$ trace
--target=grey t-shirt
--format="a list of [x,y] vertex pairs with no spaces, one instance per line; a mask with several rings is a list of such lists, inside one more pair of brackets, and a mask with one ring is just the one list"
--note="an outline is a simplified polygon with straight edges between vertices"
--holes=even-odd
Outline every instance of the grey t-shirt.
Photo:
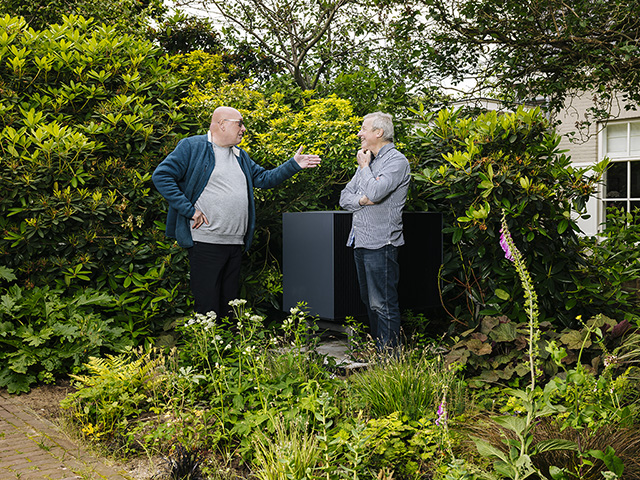
[[215,158],[215,166],[204,190],[195,204],[195,208],[203,212],[210,224],[203,224],[197,229],[191,229],[193,241],[205,243],[242,245],[247,230],[248,220],[248,195],[246,178],[233,152],[233,148],[220,147],[212,142]]

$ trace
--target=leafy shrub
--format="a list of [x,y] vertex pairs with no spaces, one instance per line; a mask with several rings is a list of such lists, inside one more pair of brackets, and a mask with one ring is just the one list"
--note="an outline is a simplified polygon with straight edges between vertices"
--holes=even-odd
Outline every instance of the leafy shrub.
[[229,75],[224,69],[229,69],[233,70],[234,66],[223,64],[223,55],[198,50],[187,53],[179,53],[171,56],[171,66],[177,73],[191,84],[191,88],[201,88],[214,89],[220,87],[227,82]]
[[574,273],[576,289],[570,292],[569,302],[581,303],[590,306],[591,310],[601,312],[616,311],[619,317],[631,321],[640,319],[638,314],[640,303],[640,269],[639,265],[640,253],[637,246],[640,241],[640,225],[638,221],[639,211],[626,212],[610,207],[607,211],[607,219],[603,231],[596,237],[582,239],[583,249],[587,262]]
[[[520,109],[507,115],[490,112],[474,118],[462,118],[461,110],[443,110],[433,117],[425,116],[412,148],[422,160],[421,171],[416,173],[416,201],[423,209],[441,211],[444,215],[445,252],[442,273],[444,305],[456,322],[473,328],[484,315],[503,314],[514,320],[525,321],[526,317],[521,304],[512,300],[522,297],[522,288],[513,269],[507,269],[499,244],[500,218],[504,209],[509,217],[509,229],[524,258],[538,293],[541,319],[571,327],[576,316],[590,312],[591,304],[587,296],[575,298],[571,295],[585,279],[577,272],[588,262],[583,254],[578,227],[571,215],[584,213],[585,201],[594,192],[606,162],[597,165],[590,176],[586,170],[573,167],[569,158],[558,150],[560,138],[552,129],[541,111]],[[614,315],[625,308],[614,302],[603,302],[601,313]]]
[[[222,56],[198,51],[172,57],[164,56],[150,43],[79,17],[65,17],[64,22],[30,34],[24,20],[7,16],[0,23],[7,36],[0,40],[0,48],[7,53],[0,57],[0,90],[0,262],[15,269],[20,282],[27,286],[59,283],[58,288],[105,288],[118,299],[123,322],[151,325],[151,332],[161,329],[159,313],[180,314],[188,310],[186,252],[163,236],[166,203],[152,185],[150,174],[156,166],[184,135],[198,133],[194,118],[204,132],[214,108],[222,103],[240,108],[250,128],[244,144],[254,159],[269,169],[287,159],[304,142],[308,151],[322,154],[326,160],[320,170],[303,172],[278,189],[256,192],[258,214],[257,237],[249,261],[244,264],[244,296],[278,306],[280,298],[281,213],[288,210],[335,208],[340,187],[354,170],[357,124],[349,103],[334,97],[311,101],[309,92],[303,95],[301,111],[292,110],[278,93],[268,98],[242,84],[226,85]],[[205,67],[223,73],[205,76]],[[188,109],[180,103],[188,91]]]
[[113,293],[126,320],[146,320],[162,308],[178,312],[185,307],[185,285],[180,283],[185,275],[184,251],[164,239],[162,228],[164,201],[152,186],[151,173],[160,158],[173,148],[177,140],[191,125],[179,108],[184,80],[174,75],[169,58],[161,56],[152,44],[80,17],[65,17],[63,22],[35,32],[20,18],[6,16],[0,19],[0,28],[4,33],[0,41],[0,163],[0,262],[14,269],[20,284],[28,287],[50,285],[63,290],[90,287]]
[[300,173],[286,183],[286,187],[260,191],[257,195],[259,214],[257,220],[264,219],[263,225],[271,224],[274,217],[273,210],[278,216],[284,211],[303,209],[315,210],[328,207],[327,201],[331,201],[331,208],[335,208],[337,196],[341,189],[340,183],[348,181],[356,166],[354,159],[358,144],[356,135],[359,128],[359,118],[354,117],[350,102],[333,96],[319,99],[311,99],[311,92],[302,92],[302,106],[298,111],[287,104],[283,95],[274,93],[270,97],[249,88],[247,83],[237,83],[217,88],[194,88],[187,100],[201,120],[201,124],[208,127],[211,113],[217,106],[228,105],[238,109],[243,114],[248,130],[240,146],[246,149],[254,160],[266,168],[274,167],[291,157],[301,145],[305,147],[305,152],[320,154],[323,159],[322,168]]
[[325,450],[326,454],[321,470],[325,474],[316,478],[337,478],[406,479],[429,478],[440,462],[449,453],[452,442],[444,425],[434,423],[435,412],[425,412],[425,417],[415,421],[397,412],[388,415],[364,421],[360,416],[344,419],[330,434],[320,448]]
[[[476,328],[464,332],[454,338],[454,344],[445,357],[447,363],[455,363],[464,368],[466,380],[471,387],[480,388],[490,388],[497,385],[521,386],[530,380],[529,368],[525,361],[528,357],[528,325],[511,321],[505,316],[500,317],[484,317]],[[552,341],[560,348],[565,348],[567,355],[562,360],[562,364],[568,367],[575,366],[579,360],[596,374],[603,370],[612,352],[628,343],[636,334],[624,335],[630,333],[631,327],[627,321],[618,322],[602,315],[598,315],[588,319],[580,329],[565,328],[560,330],[555,330],[549,322],[540,322],[539,355],[540,370],[546,375],[546,381],[558,373],[558,368],[547,347]],[[618,367],[622,369],[626,368],[633,360],[625,364],[621,358]]]
[[7,15],[24,17],[31,27],[36,30],[46,29],[49,24],[64,23],[65,16],[82,15],[86,18],[94,18],[98,24],[114,25],[121,31],[129,33],[144,32],[151,20],[157,20],[166,10],[162,2],[158,0],[153,0],[142,2],[135,0],[39,0],[27,2],[19,0],[4,0],[0,4],[0,15]]
[[[130,344],[130,340],[123,335],[123,329],[113,326],[113,321],[105,319],[100,312],[113,303],[113,299],[107,295],[89,291],[79,292],[71,297],[62,297],[58,291],[46,287],[22,288],[14,284],[0,290],[0,388],[7,388],[9,393],[28,392],[35,382],[49,382],[71,371],[77,371],[88,358],[112,351],[120,351]],[[10,270],[0,267],[0,279],[14,281],[15,277]]]
[[156,385],[164,379],[160,375],[163,357],[152,358],[150,352],[142,354],[125,354],[117,356],[108,355],[104,358],[92,357],[86,365],[88,375],[71,375],[78,390],[65,398],[61,403],[62,407],[70,410],[72,420],[81,427],[82,433],[88,438],[95,440],[121,441],[121,437],[125,437],[131,433],[128,429],[128,421],[149,410],[149,400]]
[[[426,474],[433,463],[444,450],[439,441],[438,426],[423,419],[419,421],[410,421],[405,417],[401,416],[399,411],[384,417],[373,419],[368,422],[363,434],[368,440],[369,451],[364,464],[370,471],[377,472],[386,470],[392,472],[399,478],[420,478]],[[432,415],[426,414],[427,419]]]

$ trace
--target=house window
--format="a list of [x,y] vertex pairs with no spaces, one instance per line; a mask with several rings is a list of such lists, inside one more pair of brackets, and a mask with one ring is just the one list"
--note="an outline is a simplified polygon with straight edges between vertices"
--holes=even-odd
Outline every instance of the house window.
[[627,121],[629,122],[611,123],[606,127],[603,137],[603,155],[611,159],[611,163],[605,174],[605,179],[603,200],[606,213],[613,207],[632,213],[636,209],[640,209],[640,121]]

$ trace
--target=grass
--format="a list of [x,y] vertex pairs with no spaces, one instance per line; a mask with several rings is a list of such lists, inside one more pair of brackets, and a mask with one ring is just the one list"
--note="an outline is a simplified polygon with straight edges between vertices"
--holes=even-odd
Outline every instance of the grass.
[[379,357],[377,362],[364,371],[357,373],[350,377],[351,393],[358,404],[376,417],[382,417],[398,411],[414,420],[418,420],[430,412],[435,413],[443,400],[443,392],[446,392],[449,411],[457,411],[464,407],[463,385],[455,379],[455,374],[446,367],[442,360],[416,352],[402,350],[397,354]]
[[262,432],[254,436],[253,443],[256,453],[253,464],[254,468],[253,476],[259,480],[284,480],[310,478],[309,473],[317,468],[322,454],[317,437],[308,431],[308,426],[300,421],[287,422],[281,417],[273,418],[274,432],[273,436]]

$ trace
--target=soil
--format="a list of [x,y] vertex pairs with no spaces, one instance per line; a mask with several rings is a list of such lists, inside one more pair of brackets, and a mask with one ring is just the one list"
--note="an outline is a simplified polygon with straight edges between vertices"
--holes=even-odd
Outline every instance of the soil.
[[154,458],[145,457],[126,459],[119,459],[111,457],[107,457],[101,452],[80,440],[76,433],[65,427],[65,412],[60,406],[60,402],[70,393],[75,391],[68,381],[62,381],[53,385],[43,385],[32,388],[29,393],[25,393],[13,398],[24,404],[40,416],[48,420],[60,428],[64,433],[105,463],[119,470],[123,470],[128,476],[135,480],[151,480],[159,471],[158,467],[162,460],[159,456]]

